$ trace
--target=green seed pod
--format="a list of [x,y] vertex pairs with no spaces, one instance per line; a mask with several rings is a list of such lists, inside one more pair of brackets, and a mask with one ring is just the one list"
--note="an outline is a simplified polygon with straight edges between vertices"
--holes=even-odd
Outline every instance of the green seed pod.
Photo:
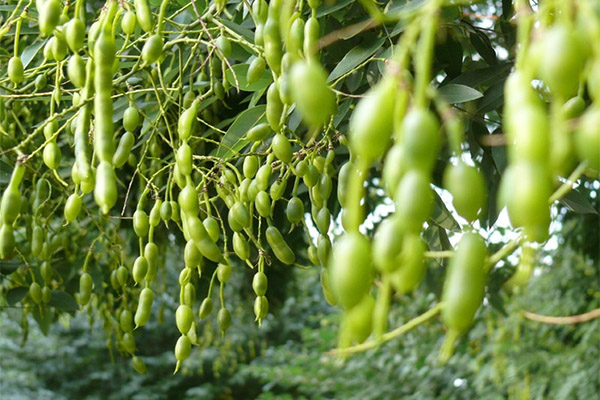
[[269,226],[266,231],[266,235],[267,241],[273,252],[278,260],[287,265],[292,265],[295,261],[295,255],[286,242],[281,233],[275,226]]
[[146,374],[147,370],[146,365],[140,357],[136,356],[135,355],[132,359],[132,365],[135,370],[140,374]]
[[182,335],[184,335],[188,333],[192,325],[193,321],[193,314],[192,310],[189,306],[185,305],[180,305],[177,309],[175,314],[177,327]]
[[147,259],[143,256],[138,256],[135,261],[132,269],[132,273],[135,283],[140,284],[145,278],[148,271],[148,263]]
[[213,303],[212,299],[208,298],[205,298],[202,302],[199,311],[199,317],[202,319],[206,318],[211,312],[213,307]]
[[191,352],[191,341],[186,335],[182,335],[178,340],[175,347],[175,356],[178,362],[178,364],[188,358]]
[[370,287],[372,281],[371,246],[367,238],[358,233],[347,233],[337,241],[334,247],[328,264],[331,288],[335,301],[345,309],[350,309],[360,302]]
[[137,327],[145,325],[148,321],[151,313],[152,304],[154,299],[154,294],[150,288],[144,288],[140,294],[140,298],[136,312],[134,317],[134,321]]

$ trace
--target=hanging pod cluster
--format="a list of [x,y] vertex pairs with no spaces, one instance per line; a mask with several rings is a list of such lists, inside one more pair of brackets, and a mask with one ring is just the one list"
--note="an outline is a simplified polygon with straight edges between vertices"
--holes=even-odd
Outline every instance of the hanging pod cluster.
[[[424,2],[400,17],[407,23],[395,45],[361,57],[365,49],[342,52],[327,24],[336,15],[318,1],[264,0],[232,4],[218,0],[201,9],[163,0],[155,11],[148,0],[128,2],[107,1],[103,8],[93,11],[82,1],[35,0],[37,14],[18,9],[8,16],[0,37],[13,43],[0,95],[0,155],[2,166],[13,165],[12,173],[0,178],[0,259],[9,279],[0,282],[0,295],[22,304],[25,318],[31,312],[38,321],[56,321],[60,313],[80,309],[92,318],[102,318],[108,338],[140,374],[147,370],[136,343],[137,331],[170,304],[163,299],[176,277],[179,296],[172,311],[179,337],[174,344],[177,372],[199,343],[198,332],[213,323],[223,335],[233,325],[234,303],[229,297],[232,280],[246,279],[255,300],[244,308],[260,325],[269,319],[270,268],[318,266],[324,299],[342,310],[339,349],[384,339],[394,299],[418,291],[432,259],[449,258],[439,305],[447,332],[439,360],[449,359],[458,338],[468,331],[483,300],[490,257],[481,230],[492,202],[507,209],[511,224],[521,233],[522,256],[516,272],[504,285],[512,291],[526,284],[534,269],[536,248],[548,238],[554,192],[570,174],[598,177],[600,162],[600,19],[591,2],[544,2],[536,13],[517,13],[518,47],[516,64],[505,83],[502,130],[507,146],[507,168],[484,176],[484,162],[472,135],[473,128],[432,82],[445,86],[453,77],[436,54],[436,43],[447,29],[441,1]],[[432,228],[457,233],[457,249],[430,247]],[[370,205],[387,201],[393,211],[379,222]],[[22,22],[35,16],[39,35],[20,35]],[[499,195],[488,199],[487,183],[501,179]],[[444,199],[455,217],[439,222]]]

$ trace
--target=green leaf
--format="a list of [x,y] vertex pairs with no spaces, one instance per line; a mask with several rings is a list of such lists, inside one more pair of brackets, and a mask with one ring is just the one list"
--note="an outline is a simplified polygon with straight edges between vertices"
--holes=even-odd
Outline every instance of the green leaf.
[[[430,251],[440,251],[453,250],[445,229],[441,227],[434,224],[430,224],[424,231],[423,236],[427,244]],[[448,259],[446,258],[434,258],[437,264],[445,267],[447,263]]]
[[40,328],[41,332],[45,335],[49,334],[49,329],[53,319],[54,314],[46,307],[41,308],[36,306],[31,310],[33,310],[32,314],[37,323]]
[[14,305],[21,301],[26,296],[28,292],[28,288],[23,286],[21,287],[16,287],[8,290],[6,294],[6,300],[9,306],[10,305]]
[[499,79],[507,76],[510,71],[512,64],[507,62],[496,64],[487,68],[472,70],[463,73],[449,82],[453,84],[460,84],[475,88],[481,86],[485,86]]
[[237,24],[230,21],[225,18],[223,18],[219,21],[228,28],[239,34],[243,36],[249,41],[254,44],[254,33],[250,30]]
[[486,113],[499,108],[503,105],[504,99],[504,86],[505,80],[503,79],[490,86],[485,92],[483,98],[478,102],[478,106],[477,113]]
[[327,2],[327,3],[317,8],[316,17],[320,18],[341,9],[354,2],[356,0],[343,0],[341,1],[333,2],[331,3]]
[[486,62],[490,65],[494,65],[498,63],[497,57],[494,49],[490,42],[489,38],[484,34],[480,31],[470,34],[470,40],[476,50]]
[[483,97],[483,94],[480,92],[467,86],[458,84],[448,84],[438,89],[438,92],[442,99],[448,103],[453,104],[463,103],[477,99]]
[[0,185],[6,185],[9,183],[11,175],[13,170],[13,166],[12,166],[5,161],[4,160],[0,160]]
[[456,221],[449,210],[447,208],[443,201],[436,191],[433,191],[434,195],[434,205],[432,215],[430,221],[436,225],[448,230],[455,232],[460,232],[460,225]]
[[371,56],[382,46],[385,41],[385,38],[381,38],[372,42],[368,45],[355,47],[346,54],[329,75],[328,80],[330,82],[351,71]]
[[27,67],[41,48],[45,45],[46,41],[40,41],[38,42],[33,44],[24,49],[21,55],[21,59],[24,68],[28,68]]
[[[252,92],[259,91],[264,89],[269,86],[272,81],[272,76],[270,72],[266,70],[263,73],[263,74],[259,80],[249,85],[247,81],[246,76],[249,66],[248,64],[237,64],[233,65],[231,69],[228,68],[225,75],[229,83],[235,88],[239,83],[239,89],[243,91]],[[237,85],[236,82],[236,77],[237,79]]]
[[239,114],[239,115],[229,128],[221,141],[221,146],[213,152],[215,156],[227,159],[234,155],[249,142],[242,139],[248,130],[255,125],[265,119],[265,112],[266,106],[260,105],[249,109]]
[[0,273],[6,275],[7,275],[15,271],[22,265],[24,265],[20,262],[15,260],[10,260],[12,261],[0,261]]
[[560,202],[573,212],[581,214],[598,214],[598,211],[594,208],[586,197],[580,192],[577,189],[573,189],[559,200]]
[[53,306],[62,311],[67,312],[74,312],[78,310],[79,306],[75,299],[69,294],[61,290],[53,290],[51,296],[50,300],[49,305]]

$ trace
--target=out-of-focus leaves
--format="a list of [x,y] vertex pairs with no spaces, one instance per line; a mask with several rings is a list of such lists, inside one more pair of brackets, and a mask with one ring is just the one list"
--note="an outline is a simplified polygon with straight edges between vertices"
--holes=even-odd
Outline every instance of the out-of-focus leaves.
[[442,99],[448,103],[455,104],[462,103],[474,100],[483,97],[483,94],[476,90],[464,85],[456,84],[449,84],[439,88],[438,93]]
[[63,291],[59,290],[53,290],[49,304],[49,305],[53,306],[62,311],[67,312],[73,312],[79,310],[79,305],[71,295]]
[[490,65],[494,65],[498,63],[497,57],[494,49],[489,39],[485,34],[478,30],[478,31],[471,33],[469,36],[471,43],[484,60]]
[[577,213],[584,214],[598,214],[598,211],[592,206],[587,198],[580,193],[577,189],[573,189],[559,200],[560,202],[572,211]]
[[8,290],[6,294],[6,300],[9,305],[14,305],[21,301],[26,296],[28,292],[28,287],[24,287],[20,286],[22,287],[16,287]]

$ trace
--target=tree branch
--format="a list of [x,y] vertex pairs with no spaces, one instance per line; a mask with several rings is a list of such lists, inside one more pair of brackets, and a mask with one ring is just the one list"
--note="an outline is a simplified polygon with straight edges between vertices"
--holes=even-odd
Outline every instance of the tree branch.
[[533,313],[527,311],[523,311],[523,315],[527,318],[534,321],[543,323],[547,324],[562,325],[574,324],[586,322],[599,318],[600,318],[600,307],[589,312],[582,314],[570,316],[561,317],[549,316],[545,316]]

